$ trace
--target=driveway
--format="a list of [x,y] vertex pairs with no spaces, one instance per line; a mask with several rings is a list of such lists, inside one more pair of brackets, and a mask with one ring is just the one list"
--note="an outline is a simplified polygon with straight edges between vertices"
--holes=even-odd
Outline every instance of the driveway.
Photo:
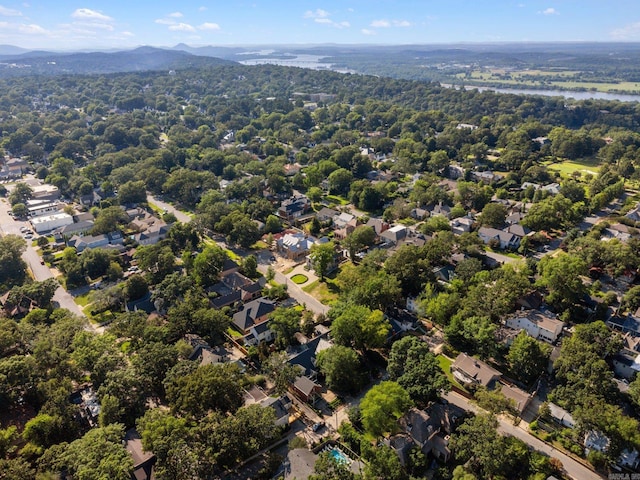
[[[560,460],[564,467],[565,472],[572,478],[576,480],[601,480],[604,478],[586,466],[539,439],[531,434],[522,427],[513,425],[512,421],[501,416],[498,416],[499,425],[498,430],[500,433],[510,435],[519,439],[526,443],[530,447],[553,458]],[[481,411],[479,407],[461,395],[454,392],[450,392],[443,397],[451,403],[463,409],[477,413]]]

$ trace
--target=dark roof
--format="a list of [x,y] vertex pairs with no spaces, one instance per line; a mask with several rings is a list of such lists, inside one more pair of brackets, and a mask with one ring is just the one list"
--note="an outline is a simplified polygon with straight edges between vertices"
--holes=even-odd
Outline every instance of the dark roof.
[[244,332],[246,330],[255,324],[255,320],[270,313],[275,310],[275,303],[271,300],[263,298],[259,298],[244,305],[242,309],[233,316],[233,323]]
[[305,344],[299,347],[298,351],[289,359],[289,363],[295,365],[299,365],[303,368],[306,375],[311,375],[315,370],[315,359],[318,351],[318,347],[322,345],[323,350],[326,346],[328,341],[328,334],[324,334],[316,337]]
[[306,376],[299,376],[294,383],[294,387],[303,394],[308,397],[312,394],[315,389],[321,387]]
[[241,291],[233,291],[233,292],[217,297],[211,300],[211,304],[216,308],[220,309],[226,306],[229,306],[241,300]]
[[[238,272],[234,272],[227,274],[223,279],[222,277],[222,282],[227,286],[232,289],[238,289],[243,287],[252,283],[250,279],[243,275]],[[233,262],[237,266],[238,265]]]
[[228,258],[224,261],[221,271],[225,271],[229,270],[238,269],[239,265],[234,261]]

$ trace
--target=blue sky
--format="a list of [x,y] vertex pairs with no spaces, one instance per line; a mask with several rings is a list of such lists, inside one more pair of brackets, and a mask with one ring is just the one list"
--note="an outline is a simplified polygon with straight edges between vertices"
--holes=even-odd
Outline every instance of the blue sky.
[[32,48],[73,50],[99,48],[129,47],[142,45],[171,46],[182,42],[192,45],[243,45],[331,43],[423,44],[467,42],[577,41],[640,41],[640,0],[297,0],[185,0],[177,1],[155,0],[112,0],[108,1],[34,0],[18,1],[0,0],[0,43]]

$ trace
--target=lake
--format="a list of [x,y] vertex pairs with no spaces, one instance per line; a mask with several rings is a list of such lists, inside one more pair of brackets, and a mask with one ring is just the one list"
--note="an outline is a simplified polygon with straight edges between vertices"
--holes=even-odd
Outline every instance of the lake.
[[[492,91],[498,93],[529,95],[558,96],[580,100],[585,100],[594,99],[627,102],[636,102],[640,101],[640,95],[623,94],[588,91],[552,90],[523,89],[519,88],[502,88],[466,85],[463,89],[468,90],[472,90],[476,89],[481,92],[486,91]],[[454,88],[454,85],[441,85],[450,88]],[[455,88],[461,88],[456,85]]]

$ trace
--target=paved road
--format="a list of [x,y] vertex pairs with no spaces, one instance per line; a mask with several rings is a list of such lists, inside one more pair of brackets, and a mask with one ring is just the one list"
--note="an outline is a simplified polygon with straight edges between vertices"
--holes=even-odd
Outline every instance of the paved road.
[[174,214],[179,222],[187,223],[191,221],[192,217],[177,209],[172,205],[161,200],[149,193],[147,193],[147,202],[167,211]]
[[[48,266],[41,264],[41,258],[36,251],[31,245],[31,241],[28,239],[26,250],[22,256],[31,271],[35,280],[42,281],[55,277]],[[10,211],[10,205],[6,199],[0,199],[0,229],[4,235],[13,234],[21,236],[20,228],[25,227],[32,228],[28,221],[17,221],[7,213]],[[86,317],[80,308],[75,302],[73,297],[61,286],[56,291],[53,300],[57,302],[61,308],[65,308],[69,310],[73,313],[81,317]],[[98,332],[97,327],[87,321],[87,328]]]
[[[534,436],[519,426],[514,426],[512,421],[502,417],[498,417],[499,424],[498,431],[504,434],[510,435],[521,440],[534,449],[562,462],[566,473],[572,478],[576,480],[601,480],[604,478],[581,463],[568,456]],[[450,392],[444,397],[450,402],[468,411],[472,411],[478,413],[480,410],[477,406],[464,397],[454,392]]]

